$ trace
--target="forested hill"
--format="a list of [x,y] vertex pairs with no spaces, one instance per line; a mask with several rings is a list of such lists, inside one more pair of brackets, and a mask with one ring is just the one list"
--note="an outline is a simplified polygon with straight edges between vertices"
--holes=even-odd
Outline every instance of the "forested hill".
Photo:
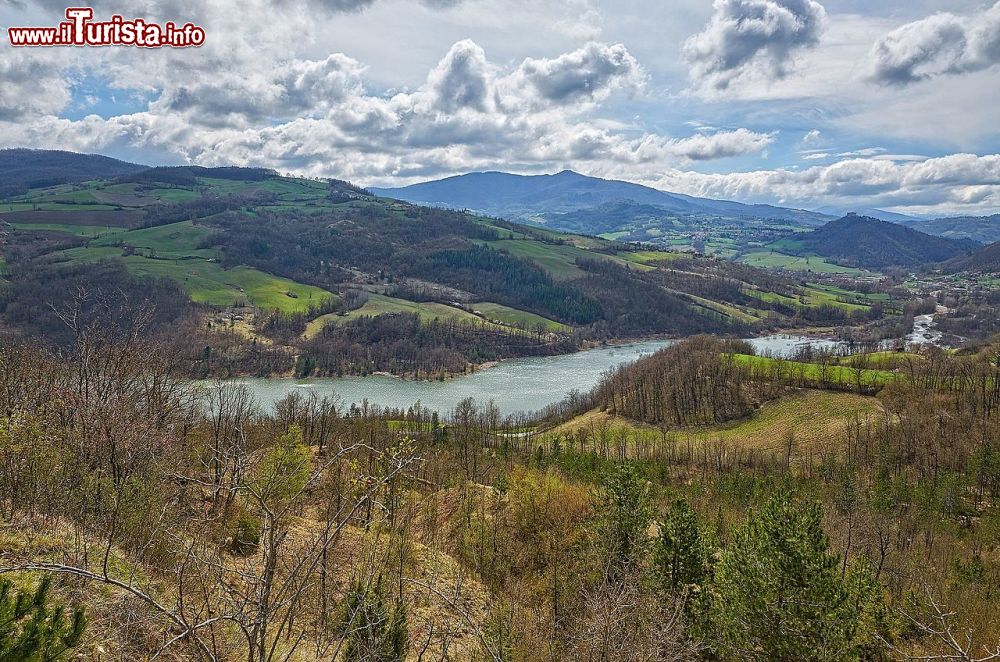
[[105,156],[84,154],[62,151],[22,149],[0,149],[0,199],[25,193],[30,189],[83,181],[90,179],[110,178],[133,173],[146,169],[146,167],[113,159]]
[[[745,335],[779,327],[859,323],[880,317],[884,311],[866,298],[846,291],[833,298],[798,280],[739,264],[530,227],[438,207],[425,207],[380,197],[342,181],[289,178],[264,169],[178,167],[141,169],[102,178],[85,173],[91,162],[85,156],[61,174],[78,182],[33,188],[0,200],[0,323],[23,334],[64,343],[71,333],[55,312],[75,304],[74,292],[118,293],[132,304],[150,303],[158,310],[152,325],[202,347],[206,372],[289,372],[297,357],[301,374],[381,370],[404,373],[463,370],[464,365],[515,356],[569,351],[588,341],[662,334],[683,335],[704,332]],[[209,334],[223,319],[230,329],[242,329],[230,344],[254,343],[250,350],[218,347],[220,337]],[[109,304],[92,302],[87,312],[95,321],[105,314]]]
[[904,222],[905,225],[926,233],[954,239],[970,239],[985,244],[1000,241],[1000,214],[995,214],[988,216],[976,217],[968,216],[941,218],[923,221],[910,221]]
[[945,271],[952,272],[995,273],[1000,273],[1000,242],[995,242],[968,255],[950,260],[943,265]]
[[904,267],[929,266],[964,254],[976,246],[972,242],[951,240],[926,234],[904,226],[869,217],[850,214],[808,233],[794,238],[803,251],[833,259],[850,265],[873,269],[882,269],[895,266]]

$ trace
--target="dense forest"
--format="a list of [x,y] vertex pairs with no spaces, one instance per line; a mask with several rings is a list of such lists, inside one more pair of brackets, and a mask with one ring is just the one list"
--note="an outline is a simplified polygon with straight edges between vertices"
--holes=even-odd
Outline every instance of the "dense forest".
[[894,266],[914,268],[924,267],[954,258],[974,249],[979,244],[967,239],[957,240],[930,235],[913,228],[869,217],[850,214],[801,236],[797,235],[792,238],[805,252],[829,257],[846,264],[874,269],[882,269]]

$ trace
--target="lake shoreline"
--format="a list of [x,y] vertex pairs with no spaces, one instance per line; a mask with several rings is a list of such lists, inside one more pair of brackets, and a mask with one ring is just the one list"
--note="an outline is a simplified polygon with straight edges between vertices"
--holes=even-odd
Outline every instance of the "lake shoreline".
[[[597,349],[625,348],[646,343],[671,343],[680,341],[693,336],[680,336],[668,334],[653,334],[637,337],[595,341],[591,340],[582,342],[577,349],[567,352],[548,354],[509,357],[478,363],[468,363],[464,370],[439,373],[435,376],[425,377],[417,377],[417,372],[394,373],[389,371],[375,371],[368,373],[349,372],[341,374],[298,376],[292,371],[280,373],[274,373],[262,376],[248,373],[236,374],[225,377],[207,377],[196,381],[255,379],[267,379],[295,381],[352,378],[384,377],[415,383],[447,382],[462,379],[514,361],[536,358],[568,357]],[[743,340],[754,341],[780,337],[800,337],[811,341],[827,343],[840,343],[830,327],[791,329],[777,329],[772,332],[749,338],[738,338]]]
[[[363,376],[292,378],[236,378],[224,381],[246,385],[265,409],[292,393],[335,397],[346,406],[367,404],[404,410],[419,402],[430,411],[449,412],[463,399],[471,398],[480,403],[493,401],[504,414],[526,414],[539,411],[562,400],[573,391],[585,393],[591,390],[609,370],[636,361],[676,342],[677,338],[662,338],[640,342],[619,342],[568,354],[520,358],[501,361],[490,367],[447,380],[414,380],[386,374]],[[835,347],[834,341],[799,335],[772,335],[750,339],[758,352],[790,356],[806,344]],[[203,380],[197,383],[210,388],[219,382]]]

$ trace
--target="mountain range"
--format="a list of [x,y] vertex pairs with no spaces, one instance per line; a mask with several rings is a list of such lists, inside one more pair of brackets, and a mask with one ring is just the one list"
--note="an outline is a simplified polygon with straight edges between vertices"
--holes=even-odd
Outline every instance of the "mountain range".
[[[927,234],[986,243],[1000,240],[1000,216],[943,218],[930,220],[876,208],[827,206],[812,210],[703,198],[659,190],[634,183],[591,177],[567,170],[552,175],[519,175],[500,172],[477,172],[396,188],[371,188],[374,194],[420,204],[470,210],[480,213],[549,227],[553,229],[595,235],[611,235],[618,239],[676,245],[677,236],[712,233],[724,226],[755,230],[777,226],[802,230],[814,228],[849,214],[901,224]],[[760,237],[746,236],[751,241]]]
[[995,242],[969,254],[952,259],[942,265],[944,271],[951,273],[964,272],[969,272],[989,274],[995,274],[1000,273],[1000,242]]
[[646,213],[652,210],[672,216],[710,216],[744,220],[758,219],[786,222],[809,226],[818,226],[834,217],[820,213],[761,204],[750,204],[696,197],[663,191],[633,183],[586,176],[569,170],[552,175],[518,175],[499,172],[477,172],[399,188],[370,188],[375,194],[415,203],[464,209],[515,220],[532,220],[539,222],[560,218],[571,213],[626,202],[639,206]]

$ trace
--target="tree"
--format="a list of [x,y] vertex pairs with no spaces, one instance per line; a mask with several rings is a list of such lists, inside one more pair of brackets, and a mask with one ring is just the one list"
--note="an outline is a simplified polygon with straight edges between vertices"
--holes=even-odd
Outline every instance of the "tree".
[[621,463],[605,476],[602,488],[596,496],[595,510],[599,515],[598,529],[608,578],[616,581],[624,576],[628,570],[636,568],[645,558],[649,545],[647,530],[652,520],[648,484],[635,466],[629,463]]
[[697,516],[684,499],[678,499],[671,506],[666,517],[660,524],[660,534],[655,544],[654,562],[658,575],[672,592],[677,593],[690,590],[701,586],[707,575],[706,550],[701,534]]
[[875,631],[886,628],[880,618],[881,592],[870,576],[852,571],[846,578],[841,575],[838,557],[828,551],[828,540],[821,527],[821,509],[817,503],[798,503],[785,491],[771,497],[757,513],[750,513],[735,534],[718,565],[711,614],[718,652],[722,658],[749,660],[870,659],[884,651],[875,644]]
[[343,623],[346,640],[344,659],[350,662],[401,662],[405,659],[409,641],[406,620],[406,606],[399,600],[390,613],[379,576],[373,585],[367,585],[359,579],[355,579],[347,595]]
[[0,580],[0,660],[15,662],[53,662],[64,658],[67,652],[79,644],[87,624],[85,612],[82,607],[75,606],[67,619],[64,605],[49,605],[49,592],[52,576],[44,575],[32,594],[21,591],[14,592],[13,585],[9,580]]

